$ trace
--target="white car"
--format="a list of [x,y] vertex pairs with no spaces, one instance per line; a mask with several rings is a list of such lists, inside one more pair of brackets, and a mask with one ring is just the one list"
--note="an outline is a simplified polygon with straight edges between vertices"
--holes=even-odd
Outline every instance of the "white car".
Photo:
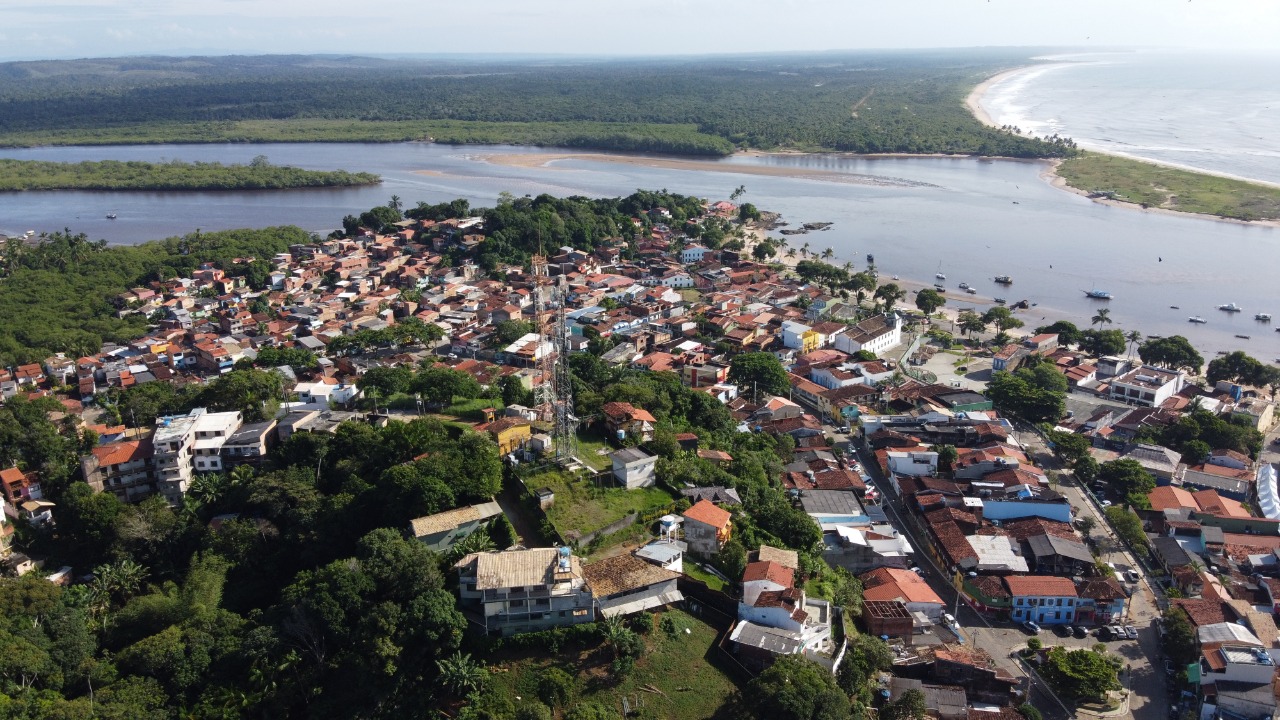
[[1104,499],[1100,501],[1100,505],[1104,508],[1106,508],[1112,506],[1112,502],[1109,500]]

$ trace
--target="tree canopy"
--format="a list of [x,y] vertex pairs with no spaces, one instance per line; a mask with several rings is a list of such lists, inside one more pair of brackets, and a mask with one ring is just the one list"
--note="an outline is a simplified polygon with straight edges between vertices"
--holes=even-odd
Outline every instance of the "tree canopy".
[[788,374],[776,356],[767,352],[753,352],[736,355],[731,362],[728,379],[739,386],[746,393],[761,393],[773,395],[786,394],[790,387]]
[[1167,337],[1151,339],[1141,344],[1138,349],[1139,356],[1144,363],[1175,369],[1184,369],[1197,374],[1205,363],[1202,357],[1184,336],[1175,335]]

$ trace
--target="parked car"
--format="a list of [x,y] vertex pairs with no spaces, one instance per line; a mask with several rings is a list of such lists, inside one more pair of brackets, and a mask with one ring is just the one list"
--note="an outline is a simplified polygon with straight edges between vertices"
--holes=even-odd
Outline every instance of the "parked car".
[[1095,632],[1095,636],[1102,641],[1107,641],[1113,639],[1113,634],[1111,628],[1108,626],[1104,626],[1098,628]]
[[1022,623],[1022,627],[1028,632],[1034,635],[1038,635],[1041,631],[1041,627],[1036,623],[1032,621],[1027,621]]
[[1108,626],[1111,634],[1114,639],[1121,640],[1126,639],[1127,635],[1123,627],[1118,625],[1111,625],[1113,626]]
[[1056,625],[1053,629],[1054,634],[1060,637],[1068,637],[1072,634],[1073,628],[1069,625]]
[[1131,640],[1135,640],[1138,639],[1138,633],[1135,626],[1131,625],[1127,625],[1123,627],[1123,629],[1126,637]]
[[1130,583],[1136,584],[1140,582],[1140,576],[1138,572],[1134,570],[1128,570],[1125,574],[1125,579]]
[[953,626],[957,624],[955,617],[949,613],[943,613],[942,618],[945,625],[949,626]]
[[851,427],[847,425],[843,425],[838,428],[838,432],[843,434],[847,434],[851,432]]
[[1083,626],[1074,626],[1073,631],[1074,637],[1081,639],[1088,637],[1088,629]]
[[1105,499],[1104,499],[1100,501],[1100,505],[1104,508],[1109,507],[1112,505],[1112,501]]

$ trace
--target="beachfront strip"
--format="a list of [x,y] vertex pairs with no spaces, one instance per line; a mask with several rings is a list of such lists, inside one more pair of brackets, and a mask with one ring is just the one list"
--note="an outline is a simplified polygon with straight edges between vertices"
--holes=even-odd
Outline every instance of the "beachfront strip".
[[[299,432],[332,433],[343,422],[389,422],[445,407],[382,412],[362,396],[359,379],[374,368],[435,366],[461,371],[490,388],[511,377],[528,391],[551,381],[545,371],[558,348],[542,333],[563,312],[568,353],[589,352],[601,337],[612,345],[598,356],[605,364],[669,374],[728,407],[741,432],[788,437],[795,449],[780,478],[791,500],[821,531],[823,560],[859,576],[864,608],[856,614],[808,592],[795,548],[753,547],[744,570],[715,590],[711,561],[732,539],[743,504],[732,486],[672,488],[686,500],[648,527],[651,540],[590,563],[569,545],[468,553],[456,562],[460,607],[487,633],[510,634],[595,621],[694,601],[730,617],[722,644],[746,672],[758,672],[781,654],[803,655],[835,673],[858,629],[891,642],[894,658],[890,697],[919,688],[941,717],[1004,718],[1029,697],[1026,679],[997,646],[974,647],[954,612],[965,606],[995,625],[1060,626],[1068,634],[1121,635],[1132,597],[1144,581],[1195,625],[1198,658],[1177,677],[1204,703],[1244,718],[1271,689],[1280,648],[1273,612],[1280,609],[1280,509],[1272,467],[1228,448],[1194,458],[1142,441],[1144,428],[1171,426],[1193,410],[1234,418],[1267,433],[1275,410],[1256,388],[1194,385],[1183,371],[1142,365],[1120,357],[1090,357],[1044,332],[978,351],[999,373],[1044,360],[1064,376],[1073,396],[1097,403],[1095,412],[1061,418],[1053,430],[1082,438],[1096,460],[1134,459],[1154,484],[1136,515],[1150,549],[1150,565],[1119,568],[1101,561],[1092,523],[1061,489],[1071,477],[1037,465],[1034,433],[1003,415],[978,388],[924,382],[911,366],[925,355],[913,342],[930,318],[881,302],[869,308],[740,252],[703,248],[663,223],[662,208],[633,221],[637,234],[588,251],[561,247],[533,268],[504,266],[485,276],[469,258],[486,240],[483,218],[404,222],[390,235],[361,229],[352,235],[294,247],[272,260],[268,290],[256,292],[218,266],[132,290],[120,299],[120,312],[162,317],[143,338],[80,358],[62,357],[0,371],[0,395],[56,396],[68,420],[92,427],[99,442],[82,457],[83,480],[132,503],[157,493],[178,507],[196,475],[264,464],[276,444]],[[309,373],[279,366],[290,395],[277,417],[246,424],[240,412],[191,411],[142,428],[92,423],[95,395],[150,383],[204,383],[251,362],[267,348],[306,350],[318,359]],[[598,478],[634,493],[658,485],[653,413],[625,402],[610,402],[587,423],[606,440],[607,465]],[[512,466],[554,456],[551,404],[490,408],[468,425],[492,438]],[[56,523],[56,508],[42,498],[39,473],[14,467],[0,471],[7,518],[0,513],[0,549],[14,573],[33,571],[41,560],[10,550],[11,520]],[[442,554],[504,512],[491,501],[414,520],[408,532]],[[767,352],[785,368],[789,389],[779,395],[729,381],[735,356]],[[734,458],[677,434],[680,450],[723,467]],[[389,330],[412,321],[437,328],[439,340],[398,337]],[[708,202],[706,216],[736,218],[735,205]],[[558,501],[549,488],[530,488],[543,511]],[[495,341],[513,322],[529,323],[516,337]],[[460,250],[462,262],[447,266],[442,254]],[[1103,485],[1090,501],[1110,505]]]

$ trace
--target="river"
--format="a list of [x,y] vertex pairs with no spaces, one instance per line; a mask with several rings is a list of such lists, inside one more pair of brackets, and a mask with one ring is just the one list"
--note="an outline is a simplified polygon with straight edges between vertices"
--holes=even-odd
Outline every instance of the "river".
[[[1051,186],[1042,176],[1044,163],[960,158],[868,158],[829,156],[737,156],[687,169],[614,162],[557,151],[550,163],[497,163],[489,157],[541,153],[533,148],[415,144],[271,144],[235,145],[60,147],[0,151],[0,157],[65,161],[116,159],[246,162],[262,153],[277,165],[376,172],[384,177],[382,186],[344,189],[208,193],[25,192],[0,194],[0,232],[45,231],[66,228],[115,243],[133,243],[193,231],[292,223],[322,233],[339,226],[341,217],[400,196],[406,205],[465,197],[477,205],[491,205],[499,193],[618,196],[643,187],[721,199],[741,184],[748,188],[744,200],[781,213],[793,225],[821,220],[834,223],[830,230],[791,237],[793,247],[834,248],[837,259],[863,267],[865,254],[874,252],[880,272],[931,283],[935,272],[947,274],[947,288],[968,281],[983,295],[1028,300],[1038,305],[1019,315],[1030,327],[1064,317],[1086,327],[1097,307],[1110,307],[1114,327],[1150,334],[1188,336],[1209,360],[1215,352],[1240,348],[1267,362],[1280,357],[1280,333],[1252,319],[1255,312],[1280,313],[1273,280],[1280,274],[1280,229],[1106,206]],[[1109,302],[1088,300],[1082,290],[1107,289],[1116,297]],[[991,278],[1005,273],[1015,278],[1013,287],[1002,290]],[[1245,312],[1230,315],[1214,308],[1235,301]],[[1205,326],[1188,323],[1190,314],[1207,318]],[[975,305],[952,293],[951,305]]]

